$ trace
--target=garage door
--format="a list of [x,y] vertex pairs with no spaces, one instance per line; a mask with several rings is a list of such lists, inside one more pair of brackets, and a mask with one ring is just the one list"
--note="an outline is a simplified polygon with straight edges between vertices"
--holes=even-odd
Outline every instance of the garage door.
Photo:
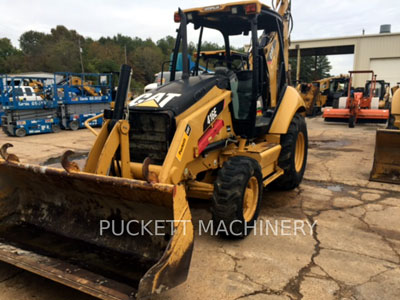
[[385,80],[386,82],[390,82],[391,87],[393,87],[398,82],[400,82],[400,57],[398,58],[387,58],[371,59],[370,62],[370,69],[374,71],[378,76],[377,75],[377,80]]

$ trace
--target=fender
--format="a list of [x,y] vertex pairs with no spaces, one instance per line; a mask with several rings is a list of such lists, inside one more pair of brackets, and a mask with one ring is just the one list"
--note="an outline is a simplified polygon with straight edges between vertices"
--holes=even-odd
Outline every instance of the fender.
[[286,90],[284,95],[269,131],[270,134],[286,134],[288,130],[290,124],[294,116],[298,112],[305,112],[305,104],[303,100],[295,88],[288,86]]

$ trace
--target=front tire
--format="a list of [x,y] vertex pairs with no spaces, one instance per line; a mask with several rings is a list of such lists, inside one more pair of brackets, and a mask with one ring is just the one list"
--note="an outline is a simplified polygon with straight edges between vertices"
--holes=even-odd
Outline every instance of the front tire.
[[[261,167],[257,161],[248,157],[238,156],[229,159],[219,171],[216,181],[214,183],[214,189],[211,208],[213,217],[214,233],[219,227],[218,233],[220,232],[229,237],[242,238],[248,235],[251,231],[251,226],[255,226],[254,225],[259,213],[263,190],[263,185]],[[227,232],[222,231],[225,227]]]
[[339,98],[335,98],[334,100],[333,98],[332,104],[332,108],[336,109],[339,108]]
[[18,128],[17,130],[16,128],[15,135],[18,137],[25,137],[27,133],[25,129],[23,128]]
[[274,189],[283,190],[290,190],[296,188],[302,180],[305,170],[307,160],[308,146],[308,136],[306,123],[304,117],[297,113],[296,113],[292,120],[287,133],[281,136],[281,143],[282,149],[278,161],[278,166],[284,170],[284,174],[273,182],[271,183],[270,187]]
[[53,124],[51,127],[53,133],[57,133],[61,132],[61,127],[57,124]]
[[354,128],[355,126],[355,117],[354,115],[350,115],[349,120],[349,125],[348,123],[349,128]]
[[385,129],[393,129],[397,130],[400,128],[398,128],[394,125],[395,121],[395,117],[392,115],[390,115],[388,122],[387,128]]
[[80,126],[79,127],[79,122],[76,120],[74,120],[69,123],[69,128],[73,131],[74,131],[78,130]]

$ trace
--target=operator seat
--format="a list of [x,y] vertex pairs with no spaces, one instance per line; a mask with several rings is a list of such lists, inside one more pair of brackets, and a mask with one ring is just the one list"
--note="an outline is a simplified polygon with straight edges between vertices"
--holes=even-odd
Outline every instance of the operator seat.
[[[253,70],[243,70],[236,73],[236,74],[232,71],[225,67],[220,67],[215,69],[215,74],[218,76],[223,76],[229,78],[230,88],[232,92],[232,98],[233,112],[235,119],[244,120],[248,119],[253,98],[252,88],[253,88]],[[262,135],[267,133],[268,127],[272,118],[272,112],[268,110],[264,111],[262,116],[257,116],[256,121],[255,128],[257,136]]]
[[215,69],[216,76],[221,75],[229,79],[230,90],[232,91],[232,99],[233,111],[235,119],[239,119],[243,120],[247,119],[249,114],[252,100],[252,71],[250,70],[240,71],[236,73],[229,69],[225,67],[219,67]]

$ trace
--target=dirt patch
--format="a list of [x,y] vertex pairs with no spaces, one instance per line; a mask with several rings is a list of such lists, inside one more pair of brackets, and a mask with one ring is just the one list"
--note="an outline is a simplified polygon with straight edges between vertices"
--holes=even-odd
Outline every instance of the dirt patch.
[[309,147],[310,149],[317,148],[327,150],[341,148],[350,145],[351,143],[350,141],[343,139],[341,140],[309,140]]

